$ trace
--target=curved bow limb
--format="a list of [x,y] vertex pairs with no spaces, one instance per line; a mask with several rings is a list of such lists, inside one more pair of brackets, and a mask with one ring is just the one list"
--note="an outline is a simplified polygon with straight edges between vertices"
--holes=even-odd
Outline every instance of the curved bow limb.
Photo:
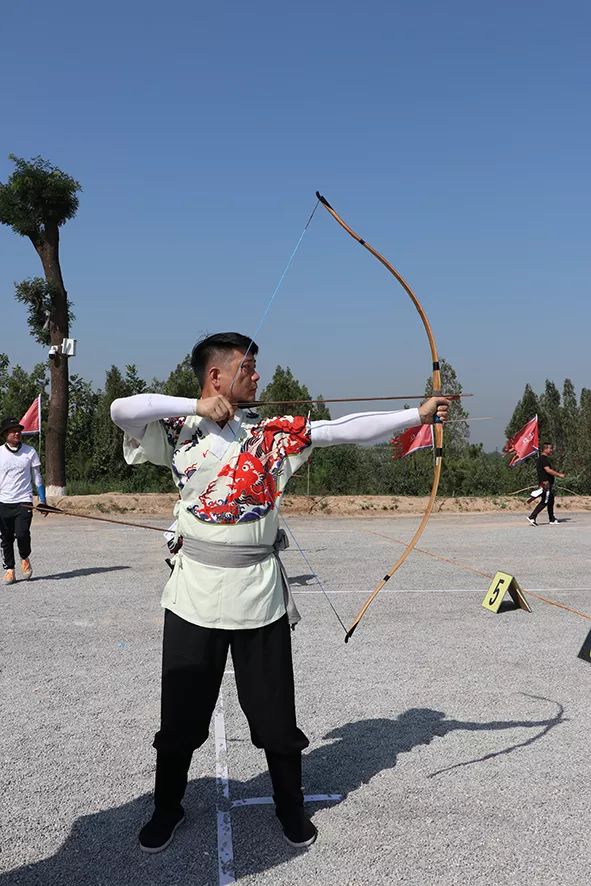
[[[319,201],[341,227],[358,243],[370,252],[395,278],[407,293],[418,312],[428,338],[432,361],[432,394],[437,397],[441,392],[441,381],[439,357],[434,336],[426,314],[420,302],[408,283],[389,261],[354,231],[333,208],[326,198],[317,191],[316,196]],[[419,540],[431,515],[438,489],[441,473],[443,441],[443,426],[437,421],[434,425],[434,449],[435,459],[433,479],[429,500],[421,521],[406,549],[390,569],[378,583],[357,614],[345,636],[345,642],[348,642],[372,602],[389,580],[405,561]]]
[[[414,535],[405,550],[391,568],[378,583],[364,603],[346,633],[345,644],[349,641],[361,620],[375,598],[392,576],[402,565],[410,554],[420,538],[431,515],[437,494],[441,471],[442,454],[436,457],[431,491],[429,501],[420,523]],[[439,444],[435,442],[436,452],[438,445],[441,452],[442,439]],[[439,428],[442,434],[441,425],[435,424],[434,429]]]

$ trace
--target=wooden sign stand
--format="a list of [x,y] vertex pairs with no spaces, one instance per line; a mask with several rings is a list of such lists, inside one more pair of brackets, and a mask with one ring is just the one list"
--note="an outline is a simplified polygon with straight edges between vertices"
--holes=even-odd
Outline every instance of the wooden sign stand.
[[591,630],[585,640],[582,647],[578,654],[578,657],[587,662],[591,662]]
[[502,572],[497,572],[491,584],[488,589],[482,604],[483,607],[495,613],[498,613],[504,597],[508,591],[516,607],[523,609],[528,612],[532,611],[526,599],[523,591],[515,578],[509,574]]

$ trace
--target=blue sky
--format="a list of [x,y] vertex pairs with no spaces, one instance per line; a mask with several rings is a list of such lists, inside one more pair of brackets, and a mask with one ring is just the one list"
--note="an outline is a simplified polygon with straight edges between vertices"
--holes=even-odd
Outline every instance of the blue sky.
[[[356,230],[392,261],[414,288],[431,321],[441,355],[452,363],[465,389],[479,395],[466,403],[472,414],[496,417],[472,426],[472,440],[501,447],[504,428],[527,381],[540,392],[546,379],[590,387],[588,340],[591,317],[589,294],[590,8],[584,2],[321,2],[112,2],[90,5],[58,0],[50,7],[35,0],[3,8],[3,49],[0,59],[0,181],[10,174],[9,152],[28,158],[40,154],[73,175],[83,185],[78,216],[62,230],[62,269],[77,318],[72,332],[80,344],[70,369],[100,385],[110,364],[136,363],[143,377],[165,377],[201,334],[230,328],[253,334],[320,189]],[[263,383],[278,364],[289,367],[313,392],[331,396],[420,393],[431,370],[427,341],[413,306],[391,277],[319,208],[258,338]],[[31,244],[0,227],[0,350],[27,369],[46,355],[27,333],[24,308],[13,299],[13,282],[42,272]]]

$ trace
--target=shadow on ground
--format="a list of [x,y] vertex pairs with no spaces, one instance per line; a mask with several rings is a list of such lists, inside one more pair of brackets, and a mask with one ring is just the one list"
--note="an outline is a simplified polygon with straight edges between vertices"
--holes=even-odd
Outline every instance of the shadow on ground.
[[103,573],[120,571],[130,569],[130,566],[120,565],[120,566],[98,567],[89,567],[48,575],[44,575],[34,576],[32,581],[51,580],[61,580]]
[[[216,818],[213,812],[216,780],[208,778],[190,782],[185,799],[187,819],[168,850],[156,856],[145,856],[137,847],[137,831],[151,813],[151,796],[144,795],[124,805],[77,819],[66,841],[52,857],[0,875],[0,886],[127,886],[189,886],[218,883],[216,835]],[[345,802],[348,794],[368,783],[377,773],[396,767],[398,755],[457,730],[476,732],[525,728],[539,730],[524,741],[508,746],[501,741],[499,748],[485,756],[458,765],[481,764],[492,757],[507,753],[541,738],[564,720],[562,707],[555,702],[559,710],[553,718],[541,720],[473,722],[448,719],[445,713],[431,709],[408,709],[395,719],[381,718],[349,723],[330,732],[325,738],[331,744],[324,744],[305,756],[304,775],[306,793],[341,793]],[[261,873],[285,862],[297,851],[289,848],[283,840],[271,806],[257,807],[256,817],[247,820],[254,823],[247,858],[242,850],[235,859],[236,880]],[[245,782],[230,782],[230,799],[267,796],[272,792],[265,772]],[[322,807],[339,805],[329,801],[312,804],[310,813]],[[235,816],[248,814],[242,809],[234,812]],[[245,818],[239,823],[243,830]],[[431,789],[425,782],[425,792]]]
[[289,581],[290,585],[306,586],[313,585],[317,585],[317,578],[315,574],[311,573],[307,574],[303,574],[289,577]]

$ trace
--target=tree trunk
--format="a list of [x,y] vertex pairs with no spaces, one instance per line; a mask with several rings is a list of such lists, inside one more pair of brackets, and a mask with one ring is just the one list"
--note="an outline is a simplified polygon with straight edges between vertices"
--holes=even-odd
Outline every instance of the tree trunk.
[[57,346],[59,351],[50,361],[50,398],[45,440],[46,466],[46,491],[48,496],[64,496],[66,492],[66,476],[65,449],[69,400],[69,381],[68,358],[61,354],[61,346],[63,339],[69,337],[68,309],[68,301],[59,263],[59,229],[57,225],[47,225],[42,239],[34,244],[42,263],[46,279],[51,288],[51,304],[50,327],[51,345]]

